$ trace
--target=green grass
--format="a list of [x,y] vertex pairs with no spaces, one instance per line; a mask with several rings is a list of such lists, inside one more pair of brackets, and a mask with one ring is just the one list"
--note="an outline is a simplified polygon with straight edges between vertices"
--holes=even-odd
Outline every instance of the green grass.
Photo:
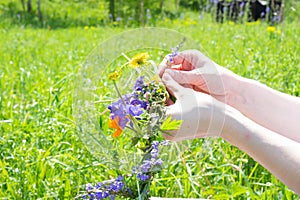
[[[72,100],[75,87],[74,82],[75,77],[86,57],[100,43],[111,36],[126,30],[121,28],[98,27],[86,30],[82,27],[51,30],[13,26],[0,29],[0,169],[0,199],[69,199],[75,197],[83,188],[84,184],[90,182],[94,183],[109,178],[114,172],[101,164],[87,149],[77,134],[72,112]],[[300,96],[300,60],[299,51],[300,29],[299,22],[282,23],[275,28],[281,32],[267,32],[268,25],[264,23],[256,24],[215,24],[207,14],[202,21],[191,14],[191,20],[169,22],[168,20],[157,22],[157,26],[175,29],[201,44],[202,50],[214,60],[241,75],[258,80],[275,89],[296,96]],[[219,199],[295,199],[300,198],[266,170],[241,151],[220,139],[198,139],[193,141],[193,147],[182,155],[182,159],[169,161],[161,176],[154,179],[151,194],[155,196],[170,197],[197,197]]]

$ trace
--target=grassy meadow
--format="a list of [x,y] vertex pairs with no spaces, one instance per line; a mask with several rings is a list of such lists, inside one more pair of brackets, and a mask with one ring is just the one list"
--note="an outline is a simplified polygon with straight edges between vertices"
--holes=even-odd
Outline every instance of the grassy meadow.
[[[86,183],[94,183],[109,178],[114,174],[89,152],[77,133],[72,111],[73,92],[76,87],[74,80],[86,57],[103,41],[116,34],[130,29],[117,24],[96,26],[84,24],[62,28],[23,26],[18,23],[9,24],[10,20],[2,20],[0,24],[0,159],[0,199],[72,199],[83,190]],[[156,26],[173,29],[191,38],[202,46],[201,50],[218,63],[229,68],[239,75],[257,80],[277,90],[296,96],[300,96],[300,27],[299,20],[288,20],[273,27],[264,22],[242,23],[226,22],[222,24],[216,24],[209,13],[202,18],[196,13],[187,13],[183,19],[171,20],[167,17],[156,22]],[[226,199],[299,199],[298,196],[247,155],[221,139],[195,139],[191,149],[185,153],[182,159],[169,161],[160,176],[152,182],[151,196],[197,198]]]

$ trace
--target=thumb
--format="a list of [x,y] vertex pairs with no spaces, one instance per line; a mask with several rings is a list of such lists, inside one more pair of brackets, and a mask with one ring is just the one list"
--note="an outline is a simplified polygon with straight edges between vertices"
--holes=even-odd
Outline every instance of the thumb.
[[201,79],[201,76],[199,76],[199,73],[195,73],[195,71],[194,70],[190,71],[186,71],[174,70],[168,69],[164,72],[167,73],[178,83],[182,85],[185,84],[192,84],[192,85],[200,81],[198,80]]
[[177,98],[179,98],[184,90],[186,89],[180,85],[166,72],[163,75],[162,80],[167,88],[171,94],[172,94]]

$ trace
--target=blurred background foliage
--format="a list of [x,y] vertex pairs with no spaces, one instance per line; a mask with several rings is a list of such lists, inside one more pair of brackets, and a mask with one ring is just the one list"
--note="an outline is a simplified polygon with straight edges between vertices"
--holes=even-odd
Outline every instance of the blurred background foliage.
[[[64,0],[39,0],[35,1],[29,0],[2,0],[0,4],[0,16],[1,26],[7,27],[13,25],[18,25],[42,28],[63,28],[81,26],[105,26],[109,25],[127,27],[150,26],[155,26],[157,21],[168,19],[172,20],[182,18],[188,12],[198,13],[199,17],[206,13],[215,14],[216,4],[217,0],[139,0],[141,1],[133,0],[72,0],[68,1]],[[300,19],[300,1],[284,0],[284,15],[285,19],[291,21]]]

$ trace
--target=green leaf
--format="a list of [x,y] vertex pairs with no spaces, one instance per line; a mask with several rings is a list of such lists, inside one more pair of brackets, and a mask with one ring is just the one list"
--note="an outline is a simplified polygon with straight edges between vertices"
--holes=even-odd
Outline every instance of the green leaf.
[[170,116],[168,117],[167,118],[160,127],[161,130],[178,130],[180,127],[182,123],[182,120],[178,120],[174,119],[172,121],[172,119]]

